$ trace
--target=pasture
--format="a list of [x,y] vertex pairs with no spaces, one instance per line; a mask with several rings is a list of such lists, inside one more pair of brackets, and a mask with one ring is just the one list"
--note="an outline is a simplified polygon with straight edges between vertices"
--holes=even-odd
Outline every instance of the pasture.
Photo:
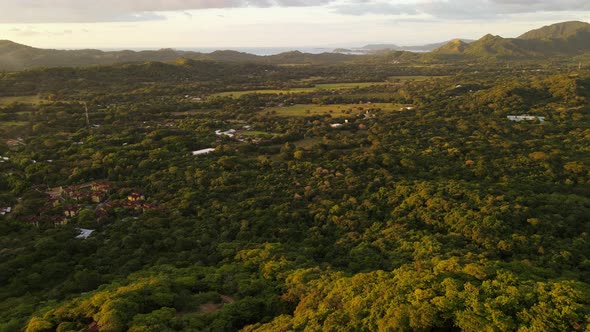
[[345,117],[350,118],[358,116],[365,113],[369,110],[380,110],[383,112],[388,112],[399,111],[405,105],[388,103],[373,103],[369,104],[335,104],[329,105],[303,104],[288,106],[268,108],[262,111],[265,114],[280,117],[300,117],[321,116],[330,115],[333,117]]
[[0,106],[3,106],[8,105],[13,103],[32,104],[38,104],[43,100],[37,95],[33,95],[31,96],[18,96],[0,97]]

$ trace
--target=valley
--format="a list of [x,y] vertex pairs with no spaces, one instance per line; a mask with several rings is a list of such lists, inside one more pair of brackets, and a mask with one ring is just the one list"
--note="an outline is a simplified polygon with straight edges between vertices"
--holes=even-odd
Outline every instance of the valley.
[[[455,42],[429,54],[399,52],[359,56],[290,54],[262,60],[250,55],[247,61],[192,58],[170,51],[170,58],[154,59],[120,63],[73,62],[73,66],[44,66],[0,73],[0,331],[524,331],[585,331],[590,325],[590,65],[577,59],[588,55],[581,46],[570,57],[554,51],[533,57],[520,51],[495,57],[506,42],[484,36],[495,45],[492,51],[477,40],[467,45]],[[586,24],[536,30],[508,43],[528,45],[569,43],[586,35]],[[496,55],[470,57],[480,48]]]

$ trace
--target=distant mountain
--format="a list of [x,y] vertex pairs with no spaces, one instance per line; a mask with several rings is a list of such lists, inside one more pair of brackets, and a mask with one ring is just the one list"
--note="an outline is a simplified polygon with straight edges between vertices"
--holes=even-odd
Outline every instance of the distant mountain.
[[399,50],[400,48],[401,47],[394,44],[370,44],[362,47],[361,49],[366,50]]
[[[261,56],[228,50],[203,53],[170,49],[162,49],[155,51],[118,51],[108,52],[90,49],[82,50],[61,50],[36,48],[0,39],[0,70],[19,70],[36,67],[56,67],[63,66],[74,67],[155,61],[160,62],[173,62],[180,59],[226,62],[252,63],[266,65],[334,64],[361,61],[383,61],[388,62],[429,61],[435,59],[476,58],[480,57],[506,59],[536,58],[555,56],[582,56],[590,52],[590,24],[574,21],[555,24],[530,31],[517,38],[504,38],[489,34],[476,41],[461,39],[456,39],[448,42],[414,46],[399,46],[392,44],[381,44],[367,45],[360,49],[342,49],[332,53],[312,54],[295,51],[268,56]],[[410,52],[430,52],[421,54]]]
[[400,51],[404,51],[427,52],[432,51],[445,45],[450,42],[458,40],[466,44],[473,42],[475,40],[463,39],[453,39],[455,40],[436,43],[422,45],[412,46],[400,46],[393,44],[373,44],[367,45],[361,48],[362,50],[381,51],[379,50]]
[[125,63],[153,61],[172,62],[180,58],[196,60],[208,60],[224,62],[249,62],[261,64],[308,64],[339,63],[355,60],[355,56],[351,55],[331,53],[317,54],[310,54],[299,52],[290,52],[268,56],[259,56],[251,54],[228,50],[203,53],[170,49],[163,49],[155,51],[116,51],[108,52],[90,49],[84,50],[59,50],[35,48],[5,40],[0,40],[0,70],[19,70],[36,67],[48,67],[71,66],[76,67],[94,65],[107,65]]
[[456,39],[442,45],[440,45],[436,48],[439,53],[452,54],[463,53],[468,46],[469,44],[459,39]]
[[491,57],[508,59],[513,58],[559,56],[575,56],[586,52],[590,52],[590,24],[581,22],[564,22],[528,32],[517,38],[504,38],[489,34],[474,42],[467,45],[460,44],[456,41],[452,41],[445,45],[433,51],[434,55],[446,55],[450,54],[463,55],[475,57]]
[[588,23],[577,21],[572,21],[568,22],[559,23],[547,26],[527,32],[517,38],[520,39],[529,40],[546,39],[566,39],[576,35],[581,31],[590,31],[590,24]]

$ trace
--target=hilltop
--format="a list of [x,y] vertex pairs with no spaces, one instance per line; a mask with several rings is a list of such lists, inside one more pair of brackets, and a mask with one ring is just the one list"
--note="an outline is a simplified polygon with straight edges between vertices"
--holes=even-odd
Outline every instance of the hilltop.
[[467,47],[468,47],[468,43],[458,39],[455,39],[437,48],[437,52],[442,53],[449,53],[451,54],[460,53],[464,52]]
[[555,24],[547,26],[527,32],[518,37],[518,39],[528,40],[549,39],[566,39],[574,36],[581,32],[586,32],[590,31],[590,24],[585,22],[575,21],[569,21]]
[[458,44],[457,41],[453,41],[435,50],[433,54],[452,54],[469,56],[474,57],[486,57],[512,59],[530,57],[573,56],[582,54],[586,52],[590,51],[590,24],[581,22],[564,22],[530,31],[517,38],[505,38],[488,34],[476,41],[468,45]]
[[370,44],[365,46],[360,49],[368,52],[375,51],[382,51],[386,50],[393,51],[399,51],[422,52],[429,52],[439,48],[455,41],[460,41],[463,43],[468,44],[474,41],[469,39],[453,39],[453,40],[441,42],[422,45],[408,46],[400,46],[393,44]]

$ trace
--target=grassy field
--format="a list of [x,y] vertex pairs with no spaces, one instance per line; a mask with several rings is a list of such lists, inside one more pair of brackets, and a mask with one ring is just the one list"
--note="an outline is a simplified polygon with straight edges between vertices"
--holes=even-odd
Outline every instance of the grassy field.
[[268,108],[263,111],[264,113],[268,113],[274,116],[283,117],[302,117],[331,114],[334,117],[354,117],[371,109],[380,109],[387,112],[398,111],[405,105],[386,103],[375,103],[373,104],[341,104],[327,105],[305,104],[289,106]]
[[305,93],[324,90],[338,90],[359,88],[363,88],[371,86],[392,84],[393,83],[408,81],[422,81],[432,79],[434,76],[397,76],[393,77],[389,77],[387,82],[370,82],[348,83],[340,83],[318,84],[313,87],[285,89],[267,89],[257,90],[235,91],[224,92],[211,95],[211,97],[229,97],[238,98],[244,95],[257,93],[258,94],[278,94],[301,93]]
[[37,95],[33,95],[35,96],[24,96],[4,97],[0,97],[0,105],[7,105],[16,102],[26,104],[37,104],[41,102],[41,98]]
[[218,109],[198,109],[196,110],[191,110],[179,112],[173,112],[169,113],[173,116],[178,117],[184,117],[194,115],[210,114],[212,112],[221,111]]
[[28,122],[20,121],[0,121],[0,129],[5,129],[10,130],[8,129],[13,129],[24,126],[28,124]]
[[240,91],[233,91],[220,93],[212,95],[211,97],[229,97],[238,98],[244,95],[256,93],[261,94],[275,94],[304,93],[316,91],[321,90],[337,90],[344,89],[361,88],[371,86],[389,84],[386,82],[363,82],[359,83],[344,83],[322,84],[315,85],[314,87],[303,88],[281,89],[254,90]]
[[240,136],[244,137],[259,138],[263,138],[268,139],[272,138],[277,135],[276,134],[267,132],[257,131],[245,131],[240,133]]
[[447,77],[445,76],[393,76],[388,78],[388,82],[395,82],[416,81],[423,81],[431,79],[442,78]]

